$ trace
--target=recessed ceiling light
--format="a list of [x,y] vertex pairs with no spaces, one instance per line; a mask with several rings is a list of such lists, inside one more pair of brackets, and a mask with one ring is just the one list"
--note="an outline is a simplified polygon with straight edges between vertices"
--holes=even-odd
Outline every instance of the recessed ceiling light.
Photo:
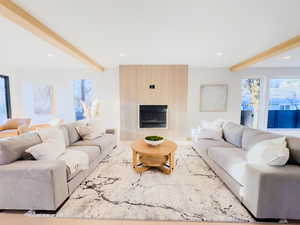
[[124,57],[126,55],[124,53],[120,53],[119,55],[120,57]]
[[223,52],[217,52],[216,55],[219,56],[223,56]]
[[285,56],[282,58],[287,60],[292,58],[290,57],[292,56],[287,55],[289,56]]
[[52,54],[48,54],[48,57],[54,57],[54,55]]

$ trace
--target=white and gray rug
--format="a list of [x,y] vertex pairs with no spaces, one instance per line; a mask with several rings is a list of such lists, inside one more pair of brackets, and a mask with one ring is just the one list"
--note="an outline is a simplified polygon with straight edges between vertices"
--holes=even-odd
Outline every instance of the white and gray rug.
[[175,169],[171,175],[166,175],[155,169],[138,174],[131,168],[131,151],[128,145],[117,148],[101,162],[97,169],[91,174],[71,196],[70,198],[56,214],[57,217],[73,217],[107,219],[126,219],[149,220],[205,221],[240,222],[253,222],[254,220],[247,211],[199,156],[190,146],[179,146],[176,152],[175,157],[176,164]]

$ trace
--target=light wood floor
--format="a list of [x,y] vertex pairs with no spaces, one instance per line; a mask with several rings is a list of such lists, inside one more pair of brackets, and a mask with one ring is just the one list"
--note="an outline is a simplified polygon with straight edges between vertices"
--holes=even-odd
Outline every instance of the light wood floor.
[[[104,220],[82,219],[78,219],[56,218],[51,218],[31,217],[25,216],[21,214],[11,213],[0,213],[0,225],[216,225],[225,224],[227,225],[231,223],[222,223],[194,222],[184,222],[150,221],[141,221],[119,220]],[[245,225],[245,223],[233,223],[231,224],[238,225]],[[271,224],[269,223],[258,223],[263,225],[266,224]],[[253,224],[247,223],[247,225],[251,225]]]

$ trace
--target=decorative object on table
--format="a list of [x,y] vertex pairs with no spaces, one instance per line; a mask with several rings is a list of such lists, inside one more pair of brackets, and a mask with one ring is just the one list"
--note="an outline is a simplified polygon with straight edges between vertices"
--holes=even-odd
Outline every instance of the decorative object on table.
[[160,145],[161,144],[165,141],[164,137],[158,136],[148,136],[144,138],[144,141],[148,144],[154,146]]
[[203,112],[223,112],[227,111],[227,103],[228,89],[228,85],[226,84],[210,84],[208,85],[201,85],[200,88],[200,111]]
[[131,145],[132,151],[132,164],[133,168],[136,172],[141,173],[151,168],[152,167],[156,167],[164,173],[169,175],[173,171],[174,167],[174,156],[177,146],[174,142],[167,140],[161,144],[156,146],[151,146],[146,143],[144,139],[140,139],[136,141]]
[[98,99],[96,99],[92,101],[91,106],[88,106],[85,102],[81,101],[80,102],[81,105],[83,109],[84,113],[85,120],[86,119],[88,120],[92,119],[99,118],[100,114],[100,103]]
[[51,86],[46,85],[44,86],[34,87],[33,92],[33,102],[34,112],[35,114],[44,115],[48,115],[53,113],[54,111],[54,94],[53,87]]

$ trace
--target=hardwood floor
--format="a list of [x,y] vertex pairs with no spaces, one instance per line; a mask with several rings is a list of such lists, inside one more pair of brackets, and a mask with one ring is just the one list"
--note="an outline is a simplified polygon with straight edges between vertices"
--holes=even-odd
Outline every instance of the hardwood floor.
[[[229,223],[216,223],[202,222],[204,223],[198,222],[185,222],[163,221],[147,221],[113,220],[105,220],[83,219],[52,218],[34,217],[29,217],[19,213],[8,213],[4,212],[0,214],[0,225],[82,225],[86,224],[91,225],[155,225],[186,225],[210,225],[231,224]],[[241,225],[244,223],[231,223],[237,225]],[[262,225],[267,224],[271,224],[269,223],[259,223]],[[251,225],[253,223],[247,223],[247,225]]]

